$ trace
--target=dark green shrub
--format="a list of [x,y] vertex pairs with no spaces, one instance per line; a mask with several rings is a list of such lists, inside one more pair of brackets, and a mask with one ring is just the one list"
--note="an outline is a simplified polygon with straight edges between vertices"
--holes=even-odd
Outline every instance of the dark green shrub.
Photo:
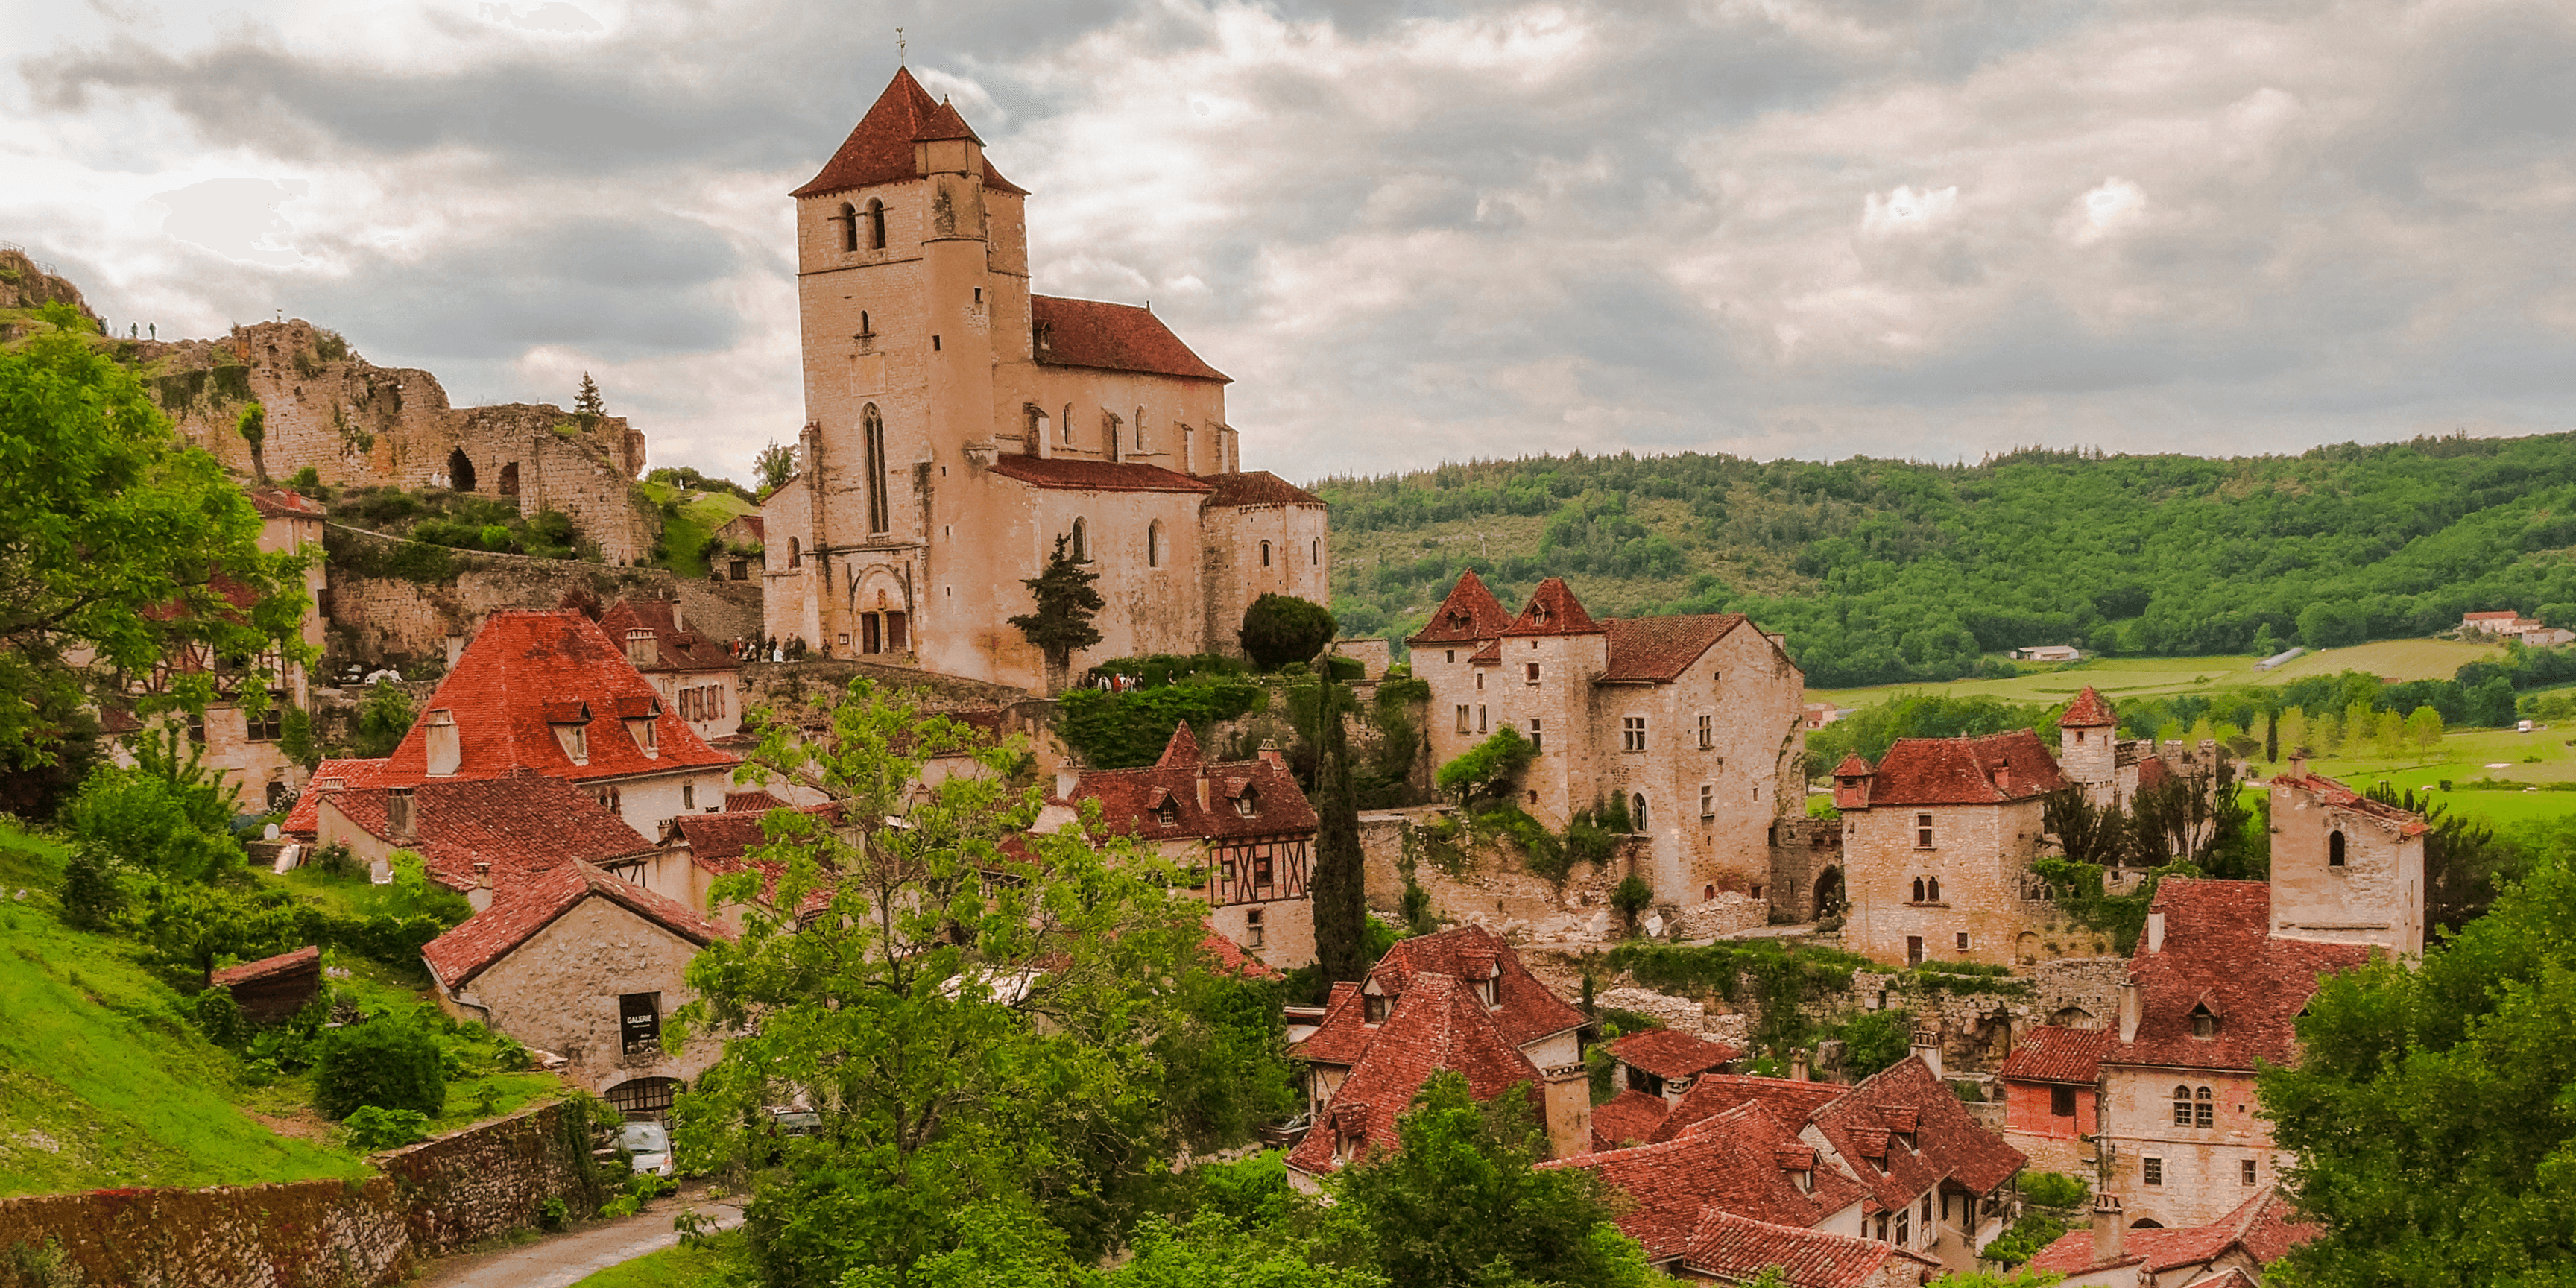
[[77,927],[96,930],[112,922],[127,904],[127,893],[122,881],[96,848],[84,844],[74,846],[66,863],[61,901],[65,919]]
[[1622,879],[1610,895],[1610,905],[1631,923],[1653,902],[1653,889],[1647,882],[1633,874]]
[[248,1036],[249,1026],[228,987],[208,987],[194,996],[190,1003],[190,1019],[209,1040],[226,1047],[236,1046]]
[[1911,1049],[1913,1022],[1910,1012],[1892,1008],[1862,1013],[1839,1027],[1838,1035],[1845,1044],[1844,1069],[1855,1080],[1877,1073],[1906,1058]]
[[389,1017],[329,1032],[319,1044],[314,1069],[314,1104],[327,1118],[344,1119],[361,1107],[413,1110],[432,1117],[443,1110],[446,1078],[444,1057],[438,1040],[422,1028]]
[[1481,798],[1508,796],[1522,773],[1537,754],[1532,744],[1513,725],[1506,724],[1483,742],[1440,767],[1435,776],[1435,787],[1471,805]]
[[1265,593],[1246,609],[1238,637],[1247,655],[1264,670],[1274,670],[1286,664],[1315,657],[1334,638],[1336,627],[1331,612],[1321,605],[1293,596]]

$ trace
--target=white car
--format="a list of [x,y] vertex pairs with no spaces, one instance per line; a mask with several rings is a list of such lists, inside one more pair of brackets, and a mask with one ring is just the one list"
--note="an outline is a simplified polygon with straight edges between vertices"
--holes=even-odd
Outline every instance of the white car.
[[663,1125],[656,1121],[625,1122],[620,1133],[620,1146],[632,1156],[635,1172],[664,1176],[673,1176],[675,1168],[669,1136]]

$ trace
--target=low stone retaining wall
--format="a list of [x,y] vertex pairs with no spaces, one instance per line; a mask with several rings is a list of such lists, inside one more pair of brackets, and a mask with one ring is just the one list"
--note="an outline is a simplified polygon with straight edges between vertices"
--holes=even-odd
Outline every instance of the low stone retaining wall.
[[573,1218],[594,1213],[601,1197],[578,1104],[559,1102],[377,1157],[376,1177],[198,1189],[142,1188],[0,1199],[0,1286],[51,1288],[24,1282],[8,1252],[13,1245],[57,1243],[88,1284],[164,1288],[295,1288],[302,1285],[388,1285],[406,1280],[418,1262],[516,1229],[537,1226],[546,1200],[559,1197]]

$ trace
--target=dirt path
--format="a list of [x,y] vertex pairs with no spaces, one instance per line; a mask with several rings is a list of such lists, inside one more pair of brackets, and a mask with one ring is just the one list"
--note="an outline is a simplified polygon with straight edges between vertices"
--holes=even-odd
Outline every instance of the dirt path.
[[676,1245],[678,1238],[671,1221],[679,1213],[692,1209],[715,1218],[719,1229],[739,1225],[743,1217],[737,1206],[706,1199],[701,1191],[686,1191],[653,1202],[633,1216],[593,1224],[520,1247],[443,1259],[430,1265],[417,1283],[423,1288],[564,1288],[597,1271]]

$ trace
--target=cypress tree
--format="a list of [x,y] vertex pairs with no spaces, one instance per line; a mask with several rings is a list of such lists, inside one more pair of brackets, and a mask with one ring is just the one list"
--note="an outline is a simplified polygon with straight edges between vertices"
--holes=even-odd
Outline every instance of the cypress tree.
[[1028,639],[1043,650],[1051,672],[1060,673],[1068,667],[1072,650],[1098,643],[1103,635],[1091,624],[1094,615],[1105,606],[1105,600],[1092,586],[1099,576],[1085,568],[1069,554],[1069,536],[1059,535],[1053,554],[1039,576],[1022,580],[1033,596],[1034,612],[1009,618],[1007,623],[1022,630]]
[[1315,849],[1311,893],[1319,969],[1327,981],[1358,981],[1368,965],[1364,949],[1365,917],[1363,861],[1358,837],[1356,795],[1334,678],[1328,665],[1321,676],[1319,735],[1321,743],[1314,803],[1320,820]]
[[2279,713],[2275,711],[2268,715],[2265,742],[2265,758],[2267,763],[2277,764],[2280,758],[2279,751]]

